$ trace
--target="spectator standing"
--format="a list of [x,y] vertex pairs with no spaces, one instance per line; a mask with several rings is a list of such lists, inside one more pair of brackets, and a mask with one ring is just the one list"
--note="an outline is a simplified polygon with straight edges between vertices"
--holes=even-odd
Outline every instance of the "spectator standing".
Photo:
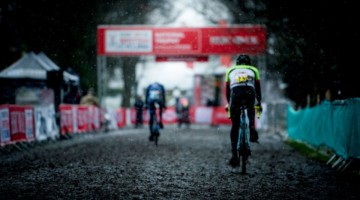
[[66,94],[63,101],[66,104],[78,104],[80,103],[81,93],[79,87],[76,85],[71,85],[69,86],[69,90]]
[[182,124],[186,124],[186,125],[189,129],[190,123],[190,118],[189,114],[190,106],[188,98],[184,97],[180,97],[182,98],[177,99],[176,107],[176,111],[178,120],[178,127],[180,128]]
[[100,107],[99,101],[97,97],[94,96],[94,90],[93,88],[89,88],[86,95],[81,98],[80,104],[83,105],[93,105],[99,107]]

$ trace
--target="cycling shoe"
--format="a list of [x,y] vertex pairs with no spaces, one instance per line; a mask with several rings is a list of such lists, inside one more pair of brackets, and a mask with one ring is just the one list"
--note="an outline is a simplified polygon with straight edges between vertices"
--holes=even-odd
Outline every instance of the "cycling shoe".
[[149,141],[154,141],[154,139],[153,135],[150,135],[149,137]]
[[259,140],[258,133],[255,129],[256,128],[251,128],[250,131],[250,142],[254,143],[258,143],[258,138]]
[[228,164],[232,166],[233,168],[241,166],[240,165],[240,163],[238,158],[233,156],[229,161]]
[[162,130],[164,127],[162,122],[160,122],[159,125]]

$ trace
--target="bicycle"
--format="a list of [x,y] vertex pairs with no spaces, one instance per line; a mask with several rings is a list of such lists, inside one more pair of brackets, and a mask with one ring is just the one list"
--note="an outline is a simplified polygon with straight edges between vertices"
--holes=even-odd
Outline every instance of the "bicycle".
[[[158,105],[156,104],[154,112],[150,112],[150,115],[152,115],[153,122],[152,120],[151,125],[152,123],[151,137],[152,137],[154,142],[156,146],[158,145],[158,141],[160,134],[160,125],[158,119],[157,113],[158,107]],[[151,116],[150,117],[151,119]]]
[[[247,119],[247,107],[243,105],[243,106],[240,107],[240,124],[238,140],[237,144],[237,148],[239,155],[239,160],[241,167],[241,172],[246,175],[247,167],[247,161],[249,156],[251,155],[250,144],[249,136],[250,136],[249,132],[249,128]],[[255,108],[257,112],[257,117],[259,118],[261,113],[260,108],[260,106],[255,106]]]
[[[241,167],[241,172],[246,175],[247,167],[247,161],[250,155],[251,155],[250,142],[250,136],[248,122],[247,111],[247,107],[243,104],[240,108],[240,123],[239,132],[238,136],[237,149],[239,156],[239,164]],[[260,118],[261,113],[260,106],[255,106],[255,108],[257,112],[257,117]],[[226,107],[226,111],[228,111],[228,107]]]

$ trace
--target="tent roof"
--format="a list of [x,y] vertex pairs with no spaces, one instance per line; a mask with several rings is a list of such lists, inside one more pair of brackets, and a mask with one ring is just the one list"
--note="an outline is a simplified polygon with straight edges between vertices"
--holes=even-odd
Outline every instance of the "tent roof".
[[[49,58],[42,52],[40,52],[40,53],[36,55],[41,58],[52,70],[60,70],[60,67],[57,65]],[[70,81],[79,82],[79,77],[75,75],[68,73],[70,72],[65,71],[63,72],[64,78],[64,79],[66,82]]]
[[[33,79],[46,80],[47,78],[47,71],[56,70],[60,70],[60,67],[58,66],[42,52],[38,54],[33,53],[35,52],[31,52],[24,55],[18,60],[10,66],[4,70],[0,71],[0,78],[14,78],[12,79],[27,78]],[[65,71],[63,73],[65,82],[72,81],[79,82],[79,77],[71,74]]]

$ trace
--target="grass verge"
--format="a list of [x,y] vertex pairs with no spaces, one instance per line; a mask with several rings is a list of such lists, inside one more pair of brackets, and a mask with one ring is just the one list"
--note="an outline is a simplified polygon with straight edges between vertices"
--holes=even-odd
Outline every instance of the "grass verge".
[[308,144],[301,142],[289,139],[288,139],[284,142],[293,148],[298,151],[302,154],[313,159],[323,162],[327,162],[330,158],[333,152],[328,148],[324,146],[322,146],[315,148]]
[[[335,152],[325,146],[314,147],[306,143],[289,139],[286,139],[285,142],[287,144],[303,155],[304,155],[310,158],[318,161],[323,163],[327,163],[331,157]],[[343,172],[360,177],[360,160],[358,159],[351,159],[351,161],[348,167],[343,171],[343,168],[337,168],[337,171]]]

